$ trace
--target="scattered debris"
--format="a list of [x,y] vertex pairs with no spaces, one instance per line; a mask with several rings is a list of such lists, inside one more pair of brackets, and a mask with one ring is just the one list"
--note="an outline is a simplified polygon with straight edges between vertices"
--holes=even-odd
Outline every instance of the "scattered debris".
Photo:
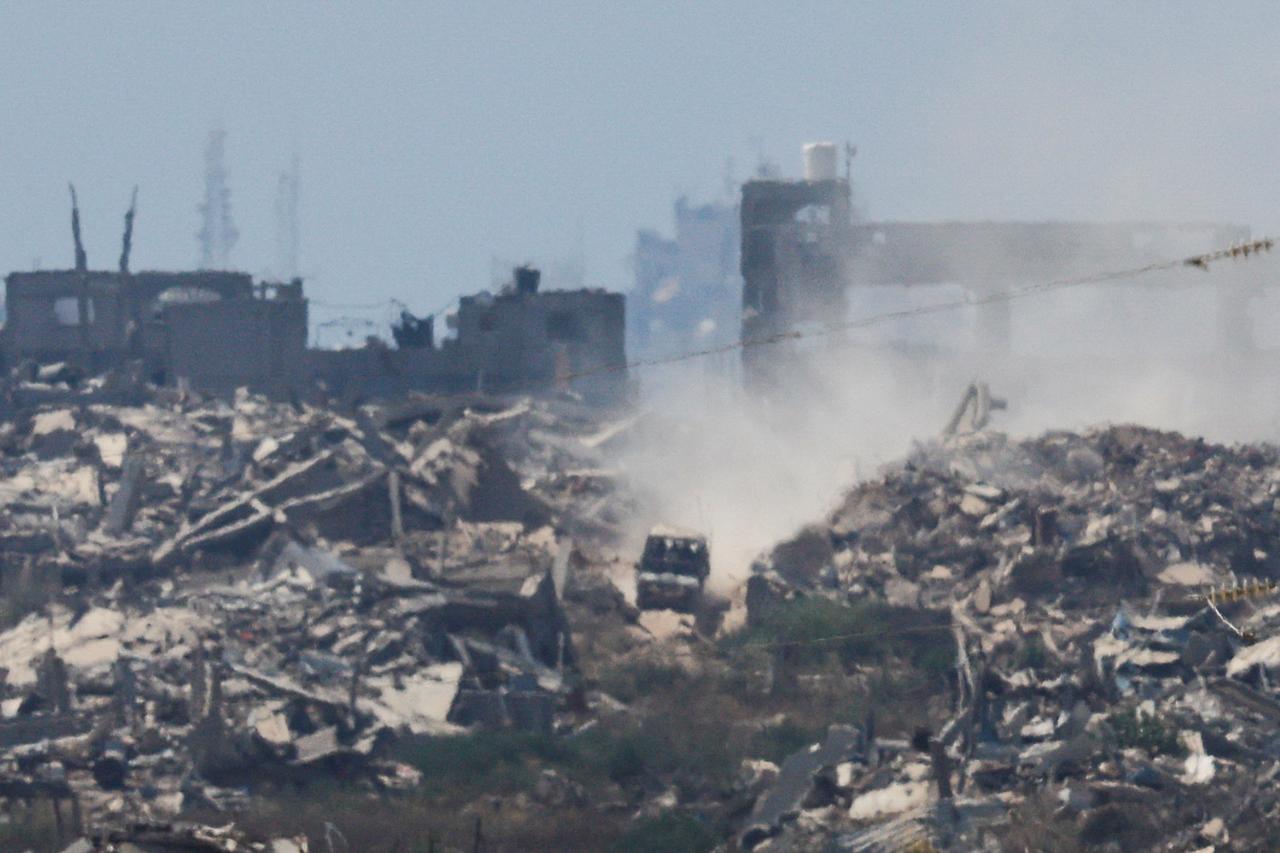
[[505,727],[549,733],[575,682],[576,653],[561,599],[570,578],[571,529],[588,527],[606,539],[622,520],[611,486],[564,489],[556,471],[594,465],[598,453],[578,440],[601,430],[600,415],[560,417],[553,401],[412,398],[395,410],[367,406],[353,414],[286,405],[241,392],[232,403],[173,397],[137,406],[44,404],[4,433],[0,491],[9,509],[0,525],[6,600],[26,602],[0,634],[0,770],[9,796],[75,804],[60,832],[87,830],[82,849],[251,849],[233,833],[155,823],[177,819],[191,809],[234,810],[252,786],[326,774],[385,791],[402,785],[403,771],[388,772],[390,748],[405,737]]
[[[502,806],[641,824],[674,815],[747,850],[838,850],[1052,848],[1056,831],[1085,843],[1250,850],[1265,846],[1280,812],[1276,726],[1280,719],[1280,451],[1266,446],[1225,447],[1130,425],[1016,441],[978,426],[914,448],[908,458],[852,489],[831,512],[764,554],[734,600],[747,611],[725,631],[694,606],[710,570],[706,538],[673,528],[652,529],[638,566],[626,562],[637,501],[607,450],[638,423],[564,400],[418,396],[350,411],[280,404],[243,392],[230,402],[161,395],[141,404],[47,401],[27,407],[0,432],[0,550],[7,621],[0,635],[0,793],[15,803],[45,803],[69,849],[307,850],[308,839],[242,834],[234,825],[256,793],[331,780],[385,800],[422,787],[424,772],[400,760],[397,747],[443,736],[500,731],[560,761],[532,766],[527,789]],[[712,738],[749,744],[714,783],[685,760],[667,762],[651,726],[670,732],[705,723],[643,702],[657,688],[708,674],[751,718],[719,721]],[[769,702],[803,694],[819,706],[832,678],[874,695],[914,679],[928,691],[913,710],[921,729],[842,706],[808,729],[774,719]],[[606,769],[584,777],[565,756],[599,753]],[[792,666],[831,643],[830,669]],[[679,692],[680,701],[720,701]],[[621,590],[635,578],[635,603]]]
[[[1275,601],[1280,570],[1280,452],[1269,446],[1226,447],[1151,429],[1119,426],[1019,441],[980,428],[968,434],[948,428],[946,442],[921,445],[902,463],[850,491],[824,523],[807,527],[757,564],[748,605],[762,613],[793,596],[872,601],[946,614],[956,635],[955,716],[940,721],[940,734],[921,733],[915,751],[866,750],[830,796],[852,798],[843,817],[793,806],[781,829],[749,829],[744,847],[778,831],[778,849],[807,849],[805,838],[840,850],[929,849],[992,849],[1013,833],[1032,831],[1016,814],[1046,791],[1065,804],[1054,818],[1084,843],[1118,842],[1126,849],[1265,849],[1280,808],[1271,780],[1280,769],[1274,731],[1280,709],[1274,686],[1280,675],[1280,602]],[[826,784],[819,773],[800,786],[811,798]],[[971,387],[964,407],[982,396]]]

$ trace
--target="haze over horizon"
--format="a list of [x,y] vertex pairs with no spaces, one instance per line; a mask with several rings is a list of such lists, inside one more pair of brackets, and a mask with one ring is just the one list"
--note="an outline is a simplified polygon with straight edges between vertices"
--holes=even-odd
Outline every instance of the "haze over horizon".
[[1274,231],[1280,176],[1270,158],[1280,139],[1280,117],[1267,101],[1280,76],[1272,54],[1280,6],[1241,2],[1221,11],[1187,3],[1113,9],[1111,4],[893,4],[646,4],[643,9],[580,3],[334,7],[298,3],[197,5],[128,2],[111,4],[9,3],[0,8],[0,70],[13,85],[0,87],[0,111],[9,130],[0,146],[0,269],[70,266],[67,180],[79,188],[90,266],[114,267],[129,189],[140,185],[134,268],[191,268],[196,262],[204,146],[210,129],[225,129],[233,215],[241,235],[232,264],[256,274],[268,273],[275,257],[275,182],[296,153],[301,163],[301,269],[319,302],[378,303],[394,297],[423,312],[491,284],[496,259],[582,266],[586,285],[626,291],[632,285],[628,260],[638,228],[669,229],[673,200],[726,197],[726,177],[746,178],[763,157],[797,175],[801,143],[816,139],[850,140],[860,148],[853,172],[859,209],[881,219],[1223,220]]

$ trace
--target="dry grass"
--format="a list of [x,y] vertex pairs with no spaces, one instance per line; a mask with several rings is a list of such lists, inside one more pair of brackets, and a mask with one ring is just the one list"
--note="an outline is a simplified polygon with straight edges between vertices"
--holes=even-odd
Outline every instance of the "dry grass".
[[[306,835],[312,849],[329,850],[327,839],[334,839],[333,850],[366,851],[370,853],[439,853],[476,849],[476,831],[480,831],[480,849],[489,853],[528,851],[595,851],[608,848],[623,832],[623,818],[607,818],[581,807],[546,808],[521,797],[501,797],[466,803],[448,795],[388,797],[347,790],[256,797],[248,811],[234,816],[238,827],[255,839],[266,840],[272,837]],[[214,823],[226,821],[226,815],[192,815]]]

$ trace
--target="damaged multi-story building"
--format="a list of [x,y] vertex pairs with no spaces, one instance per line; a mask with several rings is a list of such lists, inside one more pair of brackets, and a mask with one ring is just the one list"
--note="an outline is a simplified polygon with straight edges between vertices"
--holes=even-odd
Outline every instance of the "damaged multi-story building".
[[625,393],[627,378],[625,349],[626,309],[625,296],[598,289],[541,291],[539,270],[526,266],[515,269],[512,281],[495,294],[487,292],[460,298],[458,310],[445,319],[451,334],[438,341],[434,333],[434,318],[403,317],[395,332],[399,347],[368,346],[352,350],[311,350],[308,354],[309,379],[340,398],[387,395],[410,389],[447,393],[482,391],[504,393],[535,390],[569,389],[593,400],[617,400]]
[[714,202],[694,205],[682,197],[674,204],[674,236],[667,237],[652,229],[638,232],[634,256],[635,279],[628,306],[627,344],[632,357],[647,358],[667,356],[736,336],[741,287],[739,268],[739,213],[737,204]]
[[297,385],[306,344],[307,310],[300,279],[289,283],[255,284],[247,273],[215,270],[168,272],[130,270],[134,208],[126,216],[122,252],[117,270],[90,270],[81,239],[78,207],[73,205],[72,222],[76,265],[71,269],[9,273],[5,280],[6,319],[2,350],[7,364],[69,362],[85,370],[99,371],[132,363],[141,364],[148,380],[157,384],[187,383],[207,388],[250,386],[272,393],[286,394]]
[[[808,321],[835,316],[845,311],[853,244],[850,180],[838,177],[835,146],[807,146],[804,180],[757,179],[743,184],[741,206],[742,338],[743,342],[767,341]],[[750,386],[768,382],[779,363],[775,354],[752,345],[743,348],[743,376]]]
[[[805,330],[837,329],[851,320],[851,296],[861,289],[928,288],[956,290],[977,309],[969,346],[990,353],[1009,353],[1014,336],[1011,302],[1000,295],[1030,285],[1045,285],[1114,270],[1139,270],[1249,239],[1247,227],[1216,223],[944,222],[882,222],[862,220],[854,211],[849,172],[839,175],[837,146],[829,142],[805,145],[802,180],[758,179],[743,184],[741,205],[742,359],[745,383],[762,389],[795,365],[795,354],[806,347]],[[1240,351],[1251,346],[1248,312],[1252,289],[1229,285],[1217,287],[1215,346],[1221,351]],[[1197,281],[1195,269],[1173,267],[1150,270],[1141,283],[1173,293]]]
[[395,348],[377,341],[355,350],[308,349],[308,305],[301,280],[255,283],[247,273],[212,270],[177,272],[134,272],[129,269],[133,211],[126,216],[124,244],[118,271],[90,270],[81,240],[78,208],[72,206],[76,261],[73,269],[10,273],[5,279],[7,316],[0,347],[8,366],[66,362],[89,372],[140,364],[146,380],[224,396],[244,387],[280,398],[331,397],[351,401],[415,390],[425,392],[570,390],[592,399],[618,399],[626,391],[625,296],[599,290],[541,291],[537,269],[517,268],[511,284],[499,292],[462,297],[457,313],[447,318],[453,334],[437,342],[434,319],[405,316],[394,330]]

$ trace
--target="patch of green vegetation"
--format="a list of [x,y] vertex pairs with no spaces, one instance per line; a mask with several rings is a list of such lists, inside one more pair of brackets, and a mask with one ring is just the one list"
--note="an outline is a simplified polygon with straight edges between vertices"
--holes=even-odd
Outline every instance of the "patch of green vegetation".
[[629,828],[611,849],[616,853],[651,853],[656,850],[665,853],[706,853],[714,848],[717,840],[712,830],[690,815],[677,812],[670,812],[638,821]]
[[1115,745],[1122,749],[1134,748],[1143,750],[1152,756],[1161,755],[1180,756],[1186,753],[1178,738],[1177,727],[1154,715],[1139,715],[1132,709],[1111,714],[1108,719],[1113,732]]
[[819,666],[834,659],[846,666],[895,658],[904,659],[933,675],[945,672],[953,665],[955,653],[947,615],[914,609],[894,607],[880,602],[866,601],[848,604],[822,597],[807,597],[781,603],[746,628],[723,639],[722,648],[728,652],[747,647],[763,646],[775,651],[781,664],[804,667]]
[[481,791],[507,792],[530,787],[535,777],[533,766],[539,764],[564,764],[573,762],[577,754],[575,747],[564,739],[551,735],[502,730],[477,732],[453,736],[427,736],[410,739],[400,745],[397,751],[399,759],[416,767],[423,775],[423,787],[427,792],[460,788]]
[[685,772],[721,780],[728,778],[740,757],[737,745],[728,744],[721,716],[696,712],[685,715],[649,715],[640,720],[599,725],[573,738],[504,731],[487,731],[454,736],[416,737],[397,749],[397,757],[423,772],[423,791],[428,794],[443,792],[508,793],[532,788],[540,768],[554,767],[586,785],[607,780],[623,785],[656,775]]
[[660,658],[643,658],[618,665],[601,674],[599,685],[604,692],[628,704],[665,690],[669,690],[689,680],[689,676],[679,664]]
[[712,785],[727,784],[745,753],[745,733],[726,725],[744,715],[742,709],[724,697],[714,694],[687,701],[682,708],[662,704],[640,719],[600,726],[574,739],[574,758],[565,765],[566,772],[580,780],[607,779],[620,785],[634,783],[649,777],[670,776],[703,780]]
[[788,719],[779,724],[764,727],[753,735],[750,742],[751,755],[779,764],[790,755],[814,743],[821,741],[825,734],[825,730],[802,726]]
[[602,732],[594,740],[598,743],[599,752],[593,752],[601,762],[606,774],[611,781],[621,784],[640,778],[649,773],[668,769],[671,763],[670,757],[662,742],[650,734],[639,729],[615,734]]

